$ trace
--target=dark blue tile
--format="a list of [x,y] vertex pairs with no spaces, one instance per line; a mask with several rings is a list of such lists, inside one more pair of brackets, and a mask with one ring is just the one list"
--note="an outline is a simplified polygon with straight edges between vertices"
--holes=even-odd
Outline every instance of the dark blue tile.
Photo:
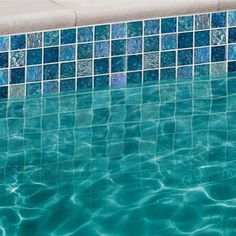
[[125,55],[126,53],[126,40],[113,40],[112,43],[112,53],[111,51],[112,56],[119,55]]
[[215,13],[212,13],[212,28],[225,27],[226,27],[226,22],[227,16],[226,12],[219,12]]
[[71,78],[76,76],[76,66],[75,62],[70,62],[66,63],[62,63],[60,66],[60,78]]
[[61,30],[61,44],[69,44],[76,43],[76,29],[63,29],[65,30]]
[[233,11],[229,11],[228,16],[228,25],[231,26],[236,26],[236,11],[235,10]]
[[180,33],[178,36],[178,48],[189,48],[193,47],[193,33],[191,32],[187,32],[189,33]]
[[174,51],[169,51],[167,52],[161,52],[161,67],[171,67],[176,65],[176,52]]
[[54,93],[58,92],[58,81],[46,81],[48,82],[44,82],[43,85],[43,93],[46,94],[50,93]]
[[201,65],[196,65],[194,69],[195,73],[194,71],[194,76],[198,77],[202,78],[200,77],[204,77],[209,76],[210,72],[210,68],[209,64],[205,64]]
[[127,69],[128,71],[141,70],[142,68],[142,55],[134,55],[132,56],[128,56]]
[[9,37],[7,36],[0,36],[0,52],[7,51],[9,50]]
[[42,80],[42,66],[30,66],[32,67],[27,67],[27,73],[26,78],[27,82],[40,81]]
[[65,46],[61,46],[60,49],[60,61],[71,61],[75,60],[75,53],[76,49],[75,45],[67,45]]
[[105,59],[95,59],[94,62],[94,74],[96,75],[109,73],[109,59],[107,58],[103,58]]
[[210,59],[210,48],[208,47],[204,48],[196,48],[194,54],[194,60],[195,64],[199,64],[208,63]]
[[108,88],[109,84],[109,75],[105,75],[103,76],[95,76],[94,79],[94,86],[95,90],[99,90]]
[[64,80],[61,80],[60,83],[60,90],[61,92],[74,91],[75,89],[75,79],[68,79]]
[[193,29],[193,16],[182,16],[178,18],[178,31],[181,32],[188,31],[192,31]]
[[165,34],[167,35],[162,35],[161,44],[162,50],[167,50],[176,49],[177,47],[177,34]]
[[159,78],[159,71],[157,70],[151,70],[147,71],[144,71],[143,80],[144,83],[147,83],[155,81],[157,82]]
[[159,36],[151,36],[149,37],[145,37],[144,40],[144,51],[146,52],[150,52],[159,51]]
[[102,42],[96,42],[94,46],[95,47],[94,51],[95,49],[95,57],[108,57],[110,52],[110,42],[108,41],[104,41]]
[[12,35],[11,38],[11,50],[13,50],[24,49],[26,46],[26,35],[24,34],[20,35]]
[[116,24],[113,24],[112,27],[112,39],[125,38],[126,36],[127,27],[125,23],[120,23]]
[[178,53],[178,65],[188,65],[193,64],[193,50],[191,49],[187,49],[189,50],[179,50]]
[[93,41],[93,27],[82,27],[84,28],[79,28],[78,31],[78,42],[89,42]]
[[45,47],[50,46],[55,46],[59,45],[59,31],[57,30],[53,31],[44,32],[44,45]]
[[27,50],[27,65],[43,64],[42,63],[42,49],[33,49],[31,50]]
[[48,48],[44,48],[44,63],[48,63],[57,62],[59,61],[59,51],[58,47],[52,47]]
[[122,88],[126,87],[126,74],[124,73],[120,73],[118,74],[112,74],[111,77],[111,87],[114,88]]
[[153,20],[145,20],[144,23],[144,35],[152,35],[159,34],[160,28],[160,21],[157,19]]
[[9,57],[8,53],[0,53],[0,68],[7,68],[8,66],[8,57]]
[[142,81],[142,73],[141,71],[139,72],[131,72],[127,73],[127,85],[130,86],[140,86],[140,84]]
[[166,69],[161,69],[160,80],[173,79],[177,78],[176,77],[176,69],[174,68],[170,68]]
[[48,65],[44,65],[43,74],[43,80],[53,80],[58,79],[58,74],[59,70],[58,68],[58,64],[52,64]]
[[105,40],[109,40],[110,36],[110,25],[98,25],[100,26],[95,26],[95,39],[96,41]]
[[228,62],[228,72],[231,73],[235,73],[236,71],[236,62]]
[[92,86],[92,77],[84,77],[82,78],[78,78],[77,81],[77,90],[80,91],[86,91],[91,90]]
[[169,33],[176,32],[176,28],[177,28],[176,24],[178,23],[176,23],[177,21],[175,17],[173,18],[165,18],[161,20],[161,32],[164,33]]
[[0,87],[0,99],[4,99],[8,98],[8,87],[6,86],[4,87]]
[[220,46],[216,47],[212,47],[211,57],[211,61],[213,62],[226,61],[226,47],[224,46]]
[[195,47],[207,46],[210,45],[210,31],[208,30],[204,31],[199,31],[195,32]]
[[41,83],[28,83],[26,86],[26,96],[32,96],[41,95]]
[[127,36],[130,37],[142,36],[143,30],[142,31],[143,25],[142,21],[138,21],[136,22],[131,22],[127,23]]
[[132,54],[141,53],[142,51],[142,38],[131,38],[127,40],[127,52],[128,54]]
[[8,84],[8,70],[6,69],[2,70],[0,70],[0,85],[4,85]]
[[80,59],[88,59],[93,57],[93,44],[91,43],[86,43],[82,44],[78,44],[78,52],[77,57],[78,61]]
[[25,81],[25,68],[18,68],[16,69],[11,69],[10,82],[12,84],[24,83]]
[[209,29],[210,27],[210,14],[199,14],[201,15],[196,15],[195,18],[195,29],[198,30]]
[[236,28],[229,28],[228,42],[231,43],[236,43]]
[[113,57],[112,59],[111,72],[113,73],[118,72],[122,72],[126,70],[126,57],[124,56],[120,57]]

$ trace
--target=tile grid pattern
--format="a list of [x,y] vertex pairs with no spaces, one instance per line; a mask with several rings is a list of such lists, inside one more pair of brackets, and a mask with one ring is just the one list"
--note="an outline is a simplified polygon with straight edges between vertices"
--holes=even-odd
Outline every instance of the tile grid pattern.
[[236,11],[219,12],[155,19],[80,27],[6,36],[0,36],[0,98],[35,95],[75,90],[81,91],[93,89],[97,90],[110,87],[117,88],[143,83],[157,81],[158,83],[167,81],[172,78],[178,78],[205,77],[211,75],[220,75],[224,73],[236,71]]

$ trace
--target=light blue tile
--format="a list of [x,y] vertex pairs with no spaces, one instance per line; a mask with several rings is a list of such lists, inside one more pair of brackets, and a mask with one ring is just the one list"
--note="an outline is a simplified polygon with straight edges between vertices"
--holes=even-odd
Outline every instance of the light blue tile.
[[8,51],[9,47],[9,37],[7,36],[1,36],[0,39],[0,52],[7,51]]

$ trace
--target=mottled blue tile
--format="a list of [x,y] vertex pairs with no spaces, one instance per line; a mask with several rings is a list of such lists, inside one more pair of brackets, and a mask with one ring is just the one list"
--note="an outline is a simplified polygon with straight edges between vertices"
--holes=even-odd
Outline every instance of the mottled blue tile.
[[236,71],[236,62],[228,62],[228,72],[231,73],[235,73]]
[[194,60],[195,64],[199,64],[208,63],[210,59],[210,48],[208,47],[204,47],[206,48],[195,48],[194,55]]
[[178,48],[189,48],[193,47],[193,33],[191,32],[187,32],[189,33],[179,33],[178,36]]
[[32,67],[27,67],[27,71],[26,80],[28,82],[37,81],[41,81],[42,79],[42,66],[30,66]]
[[0,36],[0,52],[7,51],[9,50],[9,37],[7,36]]
[[113,40],[112,43],[112,47],[111,51],[112,50],[111,54],[112,56],[119,55],[125,55],[126,53],[126,40],[122,40],[122,39],[120,40]]
[[42,33],[40,32],[38,33],[31,33],[27,34],[27,48],[37,48],[42,47]]
[[89,42],[93,41],[93,27],[81,27],[83,28],[79,28],[78,31],[78,42],[82,43],[83,42]]
[[83,61],[78,61],[78,65],[76,66],[78,66],[77,71],[78,76],[81,77],[88,76],[92,75],[92,60],[81,60]]
[[159,34],[160,28],[160,21],[159,19],[155,19],[153,20],[145,20],[144,23],[144,35],[152,35]]
[[75,79],[64,79],[66,80],[61,80],[60,83],[60,91],[63,92],[70,91],[74,91],[75,89]]
[[191,78],[193,75],[193,67],[191,66],[187,66],[183,67],[179,67],[177,73],[177,77],[181,79],[182,78]]
[[7,52],[5,53],[0,53],[0,68],[7,68],[8,66],[8,58],[9,54]]
[[8,98],[8,87],[6,86],[4,87],[0,87],[0,99],[3,99]]
[[176,69],[174,68],[169,68],[167,69],[161,69],[160,78],[160,80],[173,79],[177,78],[176,77]]
[[210,27],[210,14],[199,14],[201,15],[196,15],[195,18],[195,29],[198,30],[209,29]]
[[194,76],[199,77],[204,77],[209,76],[210,71],[210,67],[209,64],[205,64],[201,65],[196,65],[194,69]]
[[171,67],[176,65],[176,52],[174,51],[169,51],[167,52],[161,52],[161,67]]
[[212,28],[225,27],[226,27],[226,24],[227,16],[226,12],[219,12],[215,13],[212,13],[212,24],[211,22]]
[[112,39],[114,39],[125,38],[126,36],[127,28],[126,23],[119,23],[117,24],[113,24],[112,27]]
[[193,29],[193,16],[182,16],[178,18],[178,31],[181,32],[188,31],[192,31]]
[[229,11],[228,14],[228,25],[231,26],[236,26],[236,11]]
[[11,51],[10,56],[10,67],[17,67],[24,66],[25,64],[25,50],[20,50],[22,51]]
[[163,50],[167,50],[176,49],[177,47],[177,34],[165,34],[167,35],[162,35],[161,42],[162,51]]
[[26,96],[33,96],[40,95],[41,93],[41,83],[28,83],[30,84],[26,84]]
[[131,55],[133,56],[128,56],[127,61],[127,69],[128,71],[141,70],[142,68],[142,55]]
[[236,28],[229,28],[228,38],[228,42],[231,43],[236,43]]
[[127,73],[127,85],[130,86],[139,86],[142,81],[142,72],[140,71],[136,72],[131,72]]
[[103,58],[105,59],[95,59],[94,62],[94,74],[96,75],[109,73],[109,59],[107,58]]
[[120,56],[122,57],[113,57],[111,63],[111,72],[113,73],[118,72],[122,72],[126,70],[126,57],[124,56]]
[[43,70],[43,80],[53,80],[58,79],[59,68],[58,64],[52,64],[48,65],[44,65]]
[[149,71],[144,71],[143,80],[144,83],[146,84],[150,82],[156,81],[157,82],[159,78],[159,71],[157,70],[147,70]]
[[46,47],[51,46],[55,46],[59,45],[59,31],[57,30],[53,31],[48,31],[44,32],[44,46]]
[[95,57],[108,57],[110,52],[110,42],[108,41],[103,41],[101,42],[96,42],[94,46],[95,53]]
[[178,63],[179,67],[181,65],[188,65],[193,64],[193,50],[191,49],[187,49],[189,50],[179,50],[178,53]]
[[211,44],[214,45],[219,45],[226,44],[226,29],[214,29],[216,30],[212,30],[211,33]]
[[46,94],[50,93],[54,93],[58,92],[58,81],[46,81],[48,82],[44,82],[43,85],[43,93]]
[[84,43],[82,44],[78,44],[78,49],[77,58],[78,60],[83,59],[88,59],[93,57],[93,44],[91,43]]
[[195,47],[207,46],[210,45],[210,31],[208,30],[204,30],[206,31],[199,31],[195,32]]
[[131,38],[127,40],[127,52],[128,54],[132,54],[141,53],[142,51],[142,38]]
[[144,52],[150,52],[159,51],[159,36],[148,36],[150,37],[145,37],[144,40]]
[[58,62],[59,60],[59,51],[58,47],[52,47],[48,48],[44,48],[44,63],[49,63]]
[[109,84],[109,75],[104,75],[102,76],[95,76],[94,79],[94,86],[95,90],[99,90],[108,88]]
[[26,85],[22,84],[17,85],[19,84],[15,85],[11,85],[10,88],[10,97],[21,97],[25,96],[25,86]]
[[228,60],[236,60],[236,44],[231,44],[233,45],[228,45]]
[[61,30],[61,44],[71,44],[76,43],[76,29],[65,29]]
[[75,62],[70,62],[66,63],[61,63],[60,68],[60,78],[71,78],[76,76],[76,66]]
[[75,53],[76,49],[75,45],[67,45],[65,46],[61,46],[60,49],[60,61],[71,61],[75,60]]
[[211,56],[211,61],[214,62],[225,61],[226,59],[226,47],[224,46],[218,46],[216,47],[212,47]]
[[25,81],[25,68],[19,68],[15,69],[11,69],[10,78],[10,83],[13,84],[24,83]]
[[114,88],[122,88],[126,86],[126,74],[124,73],[120,73],[118,74],[112,74],[111,77],[111,87]]
[[149,54],[144,54],[144,69],[153,69],[158,68],[159,64],[159,53],[147,53]]
[[78,78],[77,81],[77,90],[80,91],[86,91],[91,90],[92,86],[92,77],[84,77],[82,78]]
[[161,32],[164,33],[169,33],[176,32],[177,26],[176,27],[177,22],[176,24],[177,20],[176,17],[172,17],[174,18],[165,18],[161,19]]
[[215,76],[217,75],[221,75],[226,73],[226,62],[222,62],[220,63],[212,63],[211,66],[211,75]]
[[40,64],[42,63],[42,49],[33,49],[31,50],[27,50],[27,65],[31,65]]
[[0,85],[4,85],[8,84],[8,70],[6,69],[2,70],[0,70]]
[[105,40],[109,40],[110,38],[110,25],[97,25],[99,26],[95,26],[95,39],[96,41]]
[[142,21],[138,21],[134,22],[128,22],[127,25],[127,36],[129,37],[133,37],[142,36],[143,30],[143,25]]
[[11,50],[13,50],[24,49],[26,46],[26,35],[24,34],[20,34],[22,35],[12,35],[11,38]]

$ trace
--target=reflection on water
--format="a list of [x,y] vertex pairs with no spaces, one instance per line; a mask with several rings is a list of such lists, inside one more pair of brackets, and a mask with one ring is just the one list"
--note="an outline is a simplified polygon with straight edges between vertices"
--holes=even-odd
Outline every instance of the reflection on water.
[[176,83],[129,88],[122,90],[98,91],[93,93],[71,94],[0,102],[0,235],[32,235],[36,236],[49,235],[89,235],[142,236],[159,235],[168,236],[172,235],[217,236],[223,235],[232,236],[236,234],[236,94],[235,79],[220,79],[188,81]]

